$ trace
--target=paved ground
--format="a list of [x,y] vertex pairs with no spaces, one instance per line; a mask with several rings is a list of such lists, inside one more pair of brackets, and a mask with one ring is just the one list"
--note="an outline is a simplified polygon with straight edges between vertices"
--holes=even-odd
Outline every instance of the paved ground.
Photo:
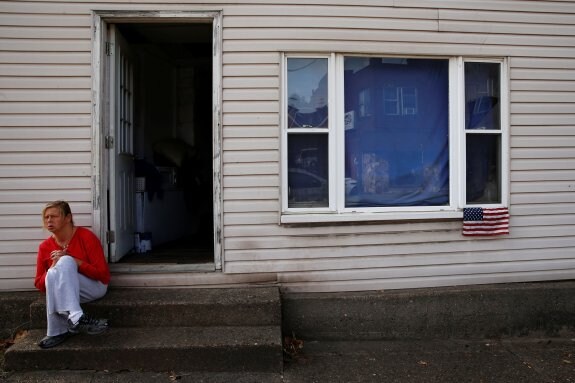
[[575,383],[575,334],[568,334],[560,337],[546,338],[527,337],[498,340],[471,341],[466,340],[410,341],[315,342],[305,342],[299,353],[293,358],[286,358],[283,374],[225,373],[189,373],[182,371],[156,373],[119,371],[49,371],[12,373],[1,372],[0,381],[11,382],[84,382],[103,383],[120,382],[124,383],[171,382],[239,383],[250,382],[274,383],[325,382],[419,382],[524,383]]

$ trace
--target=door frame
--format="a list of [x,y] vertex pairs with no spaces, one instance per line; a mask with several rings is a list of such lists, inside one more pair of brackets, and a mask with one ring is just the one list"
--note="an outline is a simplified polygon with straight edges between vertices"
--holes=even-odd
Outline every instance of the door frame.
[[[211,22],[213,27],[212,42],[213,49],[212,64],[212,129],[213,139],[212,148],[214,223],[213,231],[215,270],[222,270],[222,232],[223,228],[221,151],[222,145],[221,131],[222,121],[221,113],[222,95],[222,42],[221,29],[222,11],[151,11],[119,10],[117,11],[93,11],[92,16],[92,197],[92,229],[104,243],[108,243],[109,202],[108,197],[110,163],[108,159],[108,149],[105,148],[110,110],[108,96],[108,87],[110,83],[110,74],[106,63],[106,53],[107,25],[123,23],[202,23]],[[106,257],[109,258],[109,246],[104,246]]]

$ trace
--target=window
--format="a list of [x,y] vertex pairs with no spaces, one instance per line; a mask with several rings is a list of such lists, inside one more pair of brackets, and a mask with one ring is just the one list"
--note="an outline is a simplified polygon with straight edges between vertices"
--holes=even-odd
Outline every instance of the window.
[[357,213],[378,214],[392,213],[394,218],[455,217],[463,206],[482,204],[506,204],[506,177],[505,159],[506,138],[504,60],[483,61],[458,58],[395,58],[331,54],[314,57],[286,55],[284,69],[284,119],[282,159],[283,211],[284,215],[317,216],[347,217],[351,220],[361,219]]
[[467,204],[484,204],[501,203],[502,175],[501,115],[500,64],[495,63],[465,62],[464,66],[465,86],[465,119],[466,163],[466,198]]

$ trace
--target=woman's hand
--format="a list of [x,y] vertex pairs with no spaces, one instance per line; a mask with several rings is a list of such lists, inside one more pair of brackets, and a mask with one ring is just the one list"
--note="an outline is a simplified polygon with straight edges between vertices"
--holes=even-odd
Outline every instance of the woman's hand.
[[50,253],[50,258],[52,261],[52,263],[50,267],[51,268],[55,266],[60,258],[66,254],[64,250],[55,250]]

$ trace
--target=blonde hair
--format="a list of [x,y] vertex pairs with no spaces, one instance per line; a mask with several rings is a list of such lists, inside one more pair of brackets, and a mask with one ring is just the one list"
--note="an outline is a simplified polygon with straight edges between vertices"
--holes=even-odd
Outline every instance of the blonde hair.
[[[72,212],[70,207],[68,203],[65,201],[61,200],[57,200],[57,201],[50,202],[45,205],[42,211],[42,219],[44,219],[44,216],[47,209],[52,208],[57,208],[59,211],[61,215],[65,217],[69,215],[72,216]],[[73,217],[70,222],[74,227]]]

